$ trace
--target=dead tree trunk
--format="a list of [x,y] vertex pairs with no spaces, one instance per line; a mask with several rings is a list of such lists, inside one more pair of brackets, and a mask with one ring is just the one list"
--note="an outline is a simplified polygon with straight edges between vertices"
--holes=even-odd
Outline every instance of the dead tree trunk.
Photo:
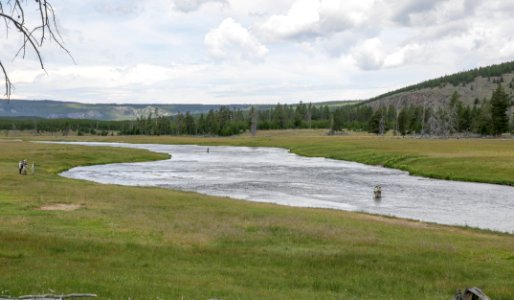
[[255,136],[256,134],[257,129],[258,115],[257,109],[253,106],[252,106],[250,114],[251,114],[251,132],[252,136]]

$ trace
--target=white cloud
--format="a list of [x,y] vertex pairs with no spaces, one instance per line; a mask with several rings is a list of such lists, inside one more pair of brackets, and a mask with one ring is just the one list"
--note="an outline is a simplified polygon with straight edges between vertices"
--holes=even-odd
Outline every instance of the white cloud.
[[262,44],[245,28],[231,18],[227,18],[216,28],[209,31],[205,37],[204,42],[208,49],[209,54],[216,59],[228,60],[229,59],[244,60],[261,59],[268,54],[269,50]]
[[338,32],[357,27],[365,26],[367,23],[374,22],[373,18],[378,9],[381,5],[380,1],[370,0],[349,1],[329,0],[321,0],[319,11],[321,27],[328,32],[334,31]]
[[382,42],[377,38],[373,38],[364,41],[364,42],[356,46],[352,51],[351,57],[353,58],[355,62],[358,67],[364,70],[374,70],[379,69],[383,66],[386,55],[384,54]]
[[405,64],[410,63],[414,61],[423,61],[424,57],[423,56],[423,52],[425,49],[420,45],[416,43],[408,44],[400,48],[396,49],[385,58],[383,63],[384,67],[388,67],[389,68],[401,66]]
[[209,3],[216,3],[224,5],[226,5],[229,3],[225,0],[173,0],[174,9],[186,13],[197,10],[203,5]]
[[424,14],[431,12],[437,5],[443,2],[449,0],[417,0],[415,1],[397,1],[397,4],[394,9],[394,20],[402,24],[407,25],[413,23],[419,22],[423,18]]
[[381,0],[350,0],[346,1],[334,0],[297,0],[285,15],[278,14],[269,17],[267,21],[260,25],[260,29],[263,35],[269,40],[292,39],[303,39],[311,37],[326,37],[334,33],[342,32],[348,30],[363,27],[368,27],[378,21],[377,14],[383,15],[384,12],[379,9],[384,6]]
[[394,68],[417,60],[418,57],[421,58],[425,49],[420,45],[416,43],[409,44],[403,45],[405,46],[393,47],[388,46],[379,38],[375,37],[364,41],[356,46],[351,50],[350,57],[359,68],[366,71],[378,70],[384,68]]
[[294,38],[315,33],[320,19],[319,12],[318,12],[320,4],[318,0],[297,0],[288,11],[287,15],[272,15],[265,23],[260,26],[262,33],[267,39],[272,40],[288,38]]

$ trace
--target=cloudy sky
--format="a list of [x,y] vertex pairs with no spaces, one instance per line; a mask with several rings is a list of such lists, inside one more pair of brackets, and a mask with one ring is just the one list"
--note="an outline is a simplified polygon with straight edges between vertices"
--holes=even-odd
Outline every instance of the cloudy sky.
[[75,63],[53,43],[47,43],[42,51],[48,73],[40,71],[32,55],[11,61],[16,41],[12,33],[7,38],[2,27],[0,50],[1,60],[6,63],[16,89],[12,98],[70,100],[83,102],[154,103],[264,103],[363,99],[407,85],[435,77],[480,66],[514,60],[514,1],[494,0],[219,0],[94,0],[84,1],[52,0],[65,43],[75,59]]

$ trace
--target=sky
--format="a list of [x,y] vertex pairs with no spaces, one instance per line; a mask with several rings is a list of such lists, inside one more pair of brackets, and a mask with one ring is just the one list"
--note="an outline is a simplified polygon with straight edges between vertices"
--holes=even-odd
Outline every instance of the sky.
[[514,1],[496,0],[212,0],[91,0],[85,1],[49,0],[55,8],[57,20],[66,48],[72,53],[73,60],[53,42],[46,42],[41,51],[47,72],[40,69],[34,55],[28,52],[25,58],[12,59],[19,42],[12,31],[7,37],[5,28],[0,29],[0,57],[5,64],[16,89],[11,98],[26,99],[47,99],[99,103],[203,103],[207,104],[316,102],[335,100],[365,99],[401,87],[444,75],[477,67],[514,60]]

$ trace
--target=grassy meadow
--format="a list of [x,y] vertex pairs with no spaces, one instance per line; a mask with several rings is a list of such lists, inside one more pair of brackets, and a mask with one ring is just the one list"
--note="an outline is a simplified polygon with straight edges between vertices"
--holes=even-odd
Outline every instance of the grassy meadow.
[[[514,235],[323,209],[308,209],[249,202],[162,189],[102,185],[59,177],[57,172],[79,165],[163,159],[168,156],[142,150],[43,144],[0,139],[0,295],[85,292],[97,293],[101,299],[451,299],[456,289],[473,286],[481,287],[492,299],[514,299]],[[401,168],[434,176],[512,184],[514,180],[514,145],[512,140],[420,140],[353,136],[327,137],[318,131],[260,132],[258,137],[213,138],[131,137],[66,137],[72,139],[156,143],[177,143],[218,144],[284,147],[303,155],[332,157]],[[25,158],[37,163],[35,174],[20,177],[17,173],[17,161]],[[58,203],[77,205],[79,209],[68,211],[40,210],[45,206]],[[460,169],[469,166],[467,172]]]

